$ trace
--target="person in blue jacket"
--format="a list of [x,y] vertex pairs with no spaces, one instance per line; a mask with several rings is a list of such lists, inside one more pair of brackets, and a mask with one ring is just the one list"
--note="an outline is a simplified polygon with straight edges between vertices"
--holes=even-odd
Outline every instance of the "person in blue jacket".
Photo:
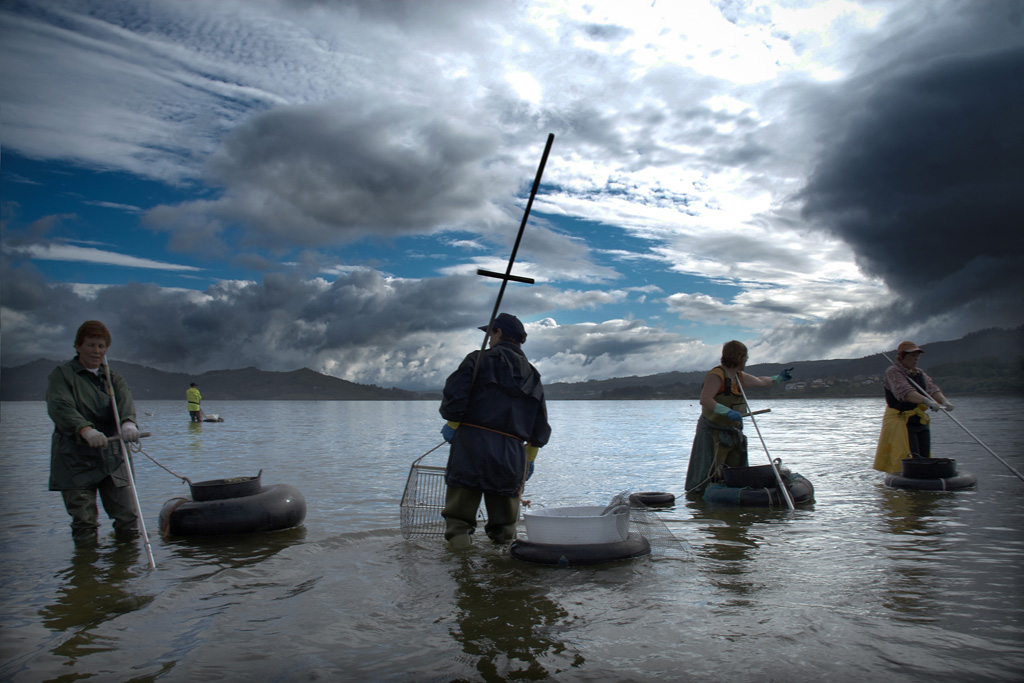
[[[521,321],[511,314],[503,313],[495,318],[490,328],[489,349],[470,353],[446,381],[439,413],[447,422],[441,431],[450,448],[446,471],[446,497],[442,514],[445,519],[445,537],[454,549],[471,545],[470,535],[475,531],[477,513],[482,497],[487,511],[486,535],[496,543],[505,543],[515,539],[523,484],[532,474],[537,451],[548,443],[551,432],[540,374],[528,361],[521,348],[527,336]],[[478,328],[488,332],[488,325]]]

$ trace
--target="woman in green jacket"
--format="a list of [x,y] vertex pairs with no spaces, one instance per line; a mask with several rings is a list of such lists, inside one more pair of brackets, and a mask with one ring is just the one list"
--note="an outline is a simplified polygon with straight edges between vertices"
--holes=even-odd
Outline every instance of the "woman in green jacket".
[[766,387],[791,380],[791,367],[774,376],[755,376],[745,372],[748,355],[747,347],[741,341],[733,340],[723,345],[721,363],[706,374],[700,395],[701,415],[698,421],[687,471],[685,493],[702,495],[708,484],[723,479],[722,471],[724,467],[748,467],[747,439],[743,431],[742,416],[749,411],[744,398],[744,387]]
[[[125,462],[117,439],[108,442],[108,436],[117,436],[118,429],[106,379],[105,354],[111,343],[110,333],[101,321],[84,322],[78,329],[74,344],[75,358],[57,367],[49,376],[46,398],[48,413],[54,423],[51,448],[50,490],[61,491],[66,509],[71,518],[72,535],[76,542],[95,542],[98,528],[97,491],[118,538],[131,539],[137,535],[137,515]],[[134,403],[126,382],[119,374],[110,372],[123,437],[129,441],[137,441],[139,432],[135,419]]]

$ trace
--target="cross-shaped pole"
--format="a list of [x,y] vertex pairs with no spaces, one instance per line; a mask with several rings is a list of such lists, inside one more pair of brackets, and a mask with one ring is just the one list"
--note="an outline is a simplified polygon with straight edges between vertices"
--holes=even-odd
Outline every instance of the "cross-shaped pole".
[[[493,322],[497,315],[507,284],[510,280],[530,284],[535,283],[532,278],[511,275],[512,269],[517,253],[544,170],[554,138],[553,132],[548,137],[525,210],[505,273],[498,273],[481,269],[476,270],[478,275],[497,278],[502,280],[498,295],[490,318],[478,359],[486,349],[488,340],[492,332]],[[476,379],[479,362],[474,365],[470,388],[471,393]]]

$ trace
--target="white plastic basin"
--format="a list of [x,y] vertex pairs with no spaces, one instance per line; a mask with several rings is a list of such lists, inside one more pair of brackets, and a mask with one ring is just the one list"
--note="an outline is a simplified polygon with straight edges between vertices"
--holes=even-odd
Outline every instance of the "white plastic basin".
[[629,510],[627,506],[620,507],[604,515],[600,514],[605,508],[601,506],[576,506],[553,508],[523,512],[528,540],[535,543],[569,545],[608,543],[622,541],[628,536]]

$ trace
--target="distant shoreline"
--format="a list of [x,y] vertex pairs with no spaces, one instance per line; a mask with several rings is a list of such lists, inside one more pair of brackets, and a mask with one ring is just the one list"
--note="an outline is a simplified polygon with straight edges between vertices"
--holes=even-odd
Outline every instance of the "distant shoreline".
[[[391,401],[395,400],[440,401],[442,387],[418,390],[360,384],[305,368],[289,371],[268,371],[253,367],[210,371],[198,374],[165,371],[121,361],[116,368],[129,384],[135,400],[182,400],[190,383],[197,382],[205,398],[212,400],[294,400]],[[925,370],[952,400],[957,396],[1024,396],[1024,326],[1011,330],[983,330],[953,341],[929,343]],[[784,368],[794,368],[792,381],[752,391],[758,397],[797,399],[862,398],[883,397],[882,376],[891,363],[881,354],[852,359],[816,360],[753,364],[746,369],[751,375],[774,376]],[[631,376],[579,382],[544,382],[547,400],[697,400],[707,369],[695,371],[673,371],[645,376]],[[0,367],[0,401],[43,400],[48,376],[61,361],[40,359],[18,367]]]

